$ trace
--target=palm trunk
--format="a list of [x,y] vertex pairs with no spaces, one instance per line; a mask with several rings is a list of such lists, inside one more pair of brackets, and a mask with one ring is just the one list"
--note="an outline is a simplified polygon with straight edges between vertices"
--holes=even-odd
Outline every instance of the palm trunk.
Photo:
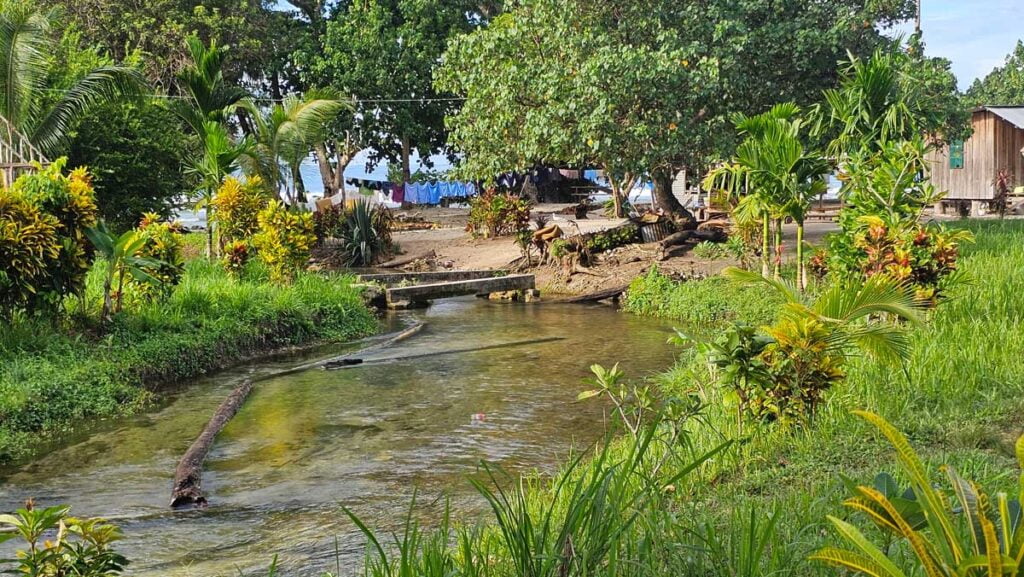
[[301,173],[301,163],[297,163],[292,165],[291,169],[293,184],[297,201],[303,203],[307,202],[306,192]]
[[769,261],[770,257],[769,248],[770,226],[769,217],[767,213],[764,213],[762,217],[762,248],[761,252],[762,270],[762,276],[767,277],[769,274],[770,268]]
[[208,203],[206,210],[207,216],[207,222],[206,231],[207,235],[206,244],[206,255],[208,259],[213,259],[213,224],[211,216],[212,216],[212,209]]
[[775,219],[774,244],[775,255],[774,270],[774,276],[777,280],[781,275],[782,254],[782,232],[783,220],[780,218]]
[[802,220],[797,222],[797,236],[796,240],[797,260],[797,284],[801,292],[804,291],[807,285],[806,272],[804,261],[804,249],[803,245],[804,231],[804,224]]

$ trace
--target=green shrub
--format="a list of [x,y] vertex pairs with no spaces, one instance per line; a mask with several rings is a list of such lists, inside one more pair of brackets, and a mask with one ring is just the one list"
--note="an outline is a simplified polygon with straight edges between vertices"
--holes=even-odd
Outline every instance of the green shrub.
[[721,244],[708,241],[702,241],[693,248],[693,253],[696,257],[707,260],[719,260],[726,257],[728,253],[727,248]]
[[391,230],[393,218],[390,210],[381,204],[375,206],[364,200],[358,200],[353,205],[348,213],[342,235],[346,257],[346,265],[351,266],[371,266],[379,261],[381,257],[391,251]]
[[280,202],[274,202],[258,213],[259,232],[252,237],[252,243],[260,259],[268,268],[271,279],[278,282],[291,279],[297,270],[304,268],[315,240],[312,217],[309,213],[303,213],[291,210]]
[[520,230],[528,228],[529,223],[531,204],[528,200],[511,194],[497,192],[492,188],[477,196],[470,199],[470,211],[467,230],[475,236],[494,237],[513,235]]
[[586,237],[587,248],[593,253],[605,252],[616,248],[637,242],[639,239],[639,229],[634,224],[626,224],[628,225],[613,228],[603,231],[595,233]]
[[160,216],[154,213],[146,213],[135,232],[144,240],[139,252],[140,257],[154,261],[156,266],[147,270],[148,274],[158,281],[157,283],[143,283],[132,278],[130,286],[144,296],[150,297],[168,294],[172,288],[178,284],[184,271],[183,238],[180,225],[172,222],[161,222]]
[[[910,482],[910,492],[903,492],[892,486],[872,487],[862,485],[854,488],[854,495],[843,503],[854,512],[864,514],[884,536],[885,544],[877,545],[849,521],[828,516],[836,531],[849,545],[850,549],[827,547],[814,554],[811,559],[871,577],[903,577],[908,574],[933,575],[985,575],[989,577],[1014,577],[1020,574],[1020,563],[1024,556],[1024,525],[1021,521],[1021,503],[1024,498],[1024,476],[1019,476],[1018,497],[1012,499],[1002,492],[990,497],[977,484],[962,478],[954,467],[947,465],[941,467],[950,489],[944,489],[931,479],[924,464],[905,436],[880,416],[857,410],[858,415],[878,428],[895,450],[900,467]],[[1019,437],[1016,443],[1017,467],[1024,467],[1024,437]],[[906,573],[896,563],[903,565],[908,556],[914,573]],[[904,549],[910,555],[900,555]]]
[[122,538],[121,530],[102,519],[80,519],[69,516],[70,507],[60,506],[38,509],[30,501],[25,508],[17,510],[13,515],[0,516],[0,541],[17,540],[22,547],[14,559],[0,560],[0,566],[7,565],[9,573],[36,576],[60,576],[69,575],[96,577],[110,577],[120,574],[129,562],[125,557],[113,550],[112,545]]

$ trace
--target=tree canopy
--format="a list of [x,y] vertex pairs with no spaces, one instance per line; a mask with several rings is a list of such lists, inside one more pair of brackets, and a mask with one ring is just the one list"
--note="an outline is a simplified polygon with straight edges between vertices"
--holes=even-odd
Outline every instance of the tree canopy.
[[1024,41],[1018,41],[1013,52],[1008,55],[1003,66],[995,69],[982,79],[977,79],[968,90],[967,97],[972,104],[977,106],[986,105],[1024,105]]
[[448,99],[450,95],[435,89],[432,80],[433,72],[443,53],[448,39],[469,31],[481,21],[479,8],[475,3],[462,0],[364,0],[357,2],[342,2],[328,17],[318,46],[297,59],[307,68],[303,78],[308,85],[334,89],[340,94],[357,100],[355,115],[335,128],[336,133],[349,132],[356,146],[372,148],[371,161],[402,161],[404,175],[409,173],[408,158],[413,150],[423,159],[444,149],[447,137],[443,118],[457,109],[458,102]]

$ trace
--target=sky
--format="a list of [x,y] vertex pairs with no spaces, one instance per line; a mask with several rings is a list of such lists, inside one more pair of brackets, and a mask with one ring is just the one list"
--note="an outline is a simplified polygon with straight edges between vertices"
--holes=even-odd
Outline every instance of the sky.
[[[1024,39],[1024,0],[920,0],[922,4],[922,29],[928,55],[948,58],[952,63],[952,70],[956,75],[961,89],[967,89],[976,78],[984,77],[994,68],[1003,64],[1006,56],[1011,52],[1019,39]],[[904,29],[905,34],[911,32],[914,26],[911,22]]]

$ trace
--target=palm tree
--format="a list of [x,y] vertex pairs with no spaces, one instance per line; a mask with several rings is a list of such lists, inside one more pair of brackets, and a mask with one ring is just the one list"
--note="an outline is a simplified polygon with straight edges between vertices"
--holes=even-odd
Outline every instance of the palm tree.
[[44,10],[28,0],[0,1],[0,109],[0,114],[19,132],[44,154],[53,155],[58,152],[74,122],[89,108],[98,103],[137,97],[145,93],[148,85],[140,72],[131,68],[119,66],[103,66],[89,71],[69,88],[59,90],[48,84],[50,63],[55,56],[56,43],[53,30],[61,11],[55,8]]
[[[741,114],[734,116],[733,121],[745,140],[739,145],[733,162],[723,166],[709,174],[709,184],[724,184],[726,190],[737,196],[746,195],[740,202],[738,214],[748,218],[755,215],[762,220],[762,275],[768,275],[768,250],[769,222],[774,222],[774,249],[781,251],[782,221],[790,217],[797,223],[797,284],[802,290],[806,285],[803,244],[805,218],[813,200],[825,191],[824,177],[829,173],[829,166],[825,158],[817,152],[807,150],[802,141],[803,123],[798,117],[800,110],[794,103],[783,103],[762,114],[750,117]],[[779,276],[781,262],[779,256],[775,262],[774,275]]]
[[211,202],[215,193],[226,177],[238,170],[243,158],[252,154],[253,146],[252,140],[246,136],[236,143],[230,136],[227,129],[222,124],[211,120],[202,125],[202,137],[203,145],[202,154],[195,157],[189,163],[188,172],[197,177],[199,197],[195,205],[196,210],[206,208],[207,232],[206,253],[207,257],[214,257],[213,227],[214,219],[212,214],[213,206]]
[[205,124],[210,121],[226,124],[229,115],[240,107],[244,99],[249,98],[249,93],[241,87],[230,84],[224,77],[223,70],[227,55],[225,48],[219,47],[215,41],[211,41],[208,47],[197,36],[189,36],[186,41],[191,63],[180,71],[177,76],[177,86],[181,98],[171,102],[172,109],[202,140],[205,136]]
[[282,102],[262,111],[249,101],[246,106],[255,124],[255,142],[254,153],[245,164],[246,172],[259,175],[276,194],[283,189],[290,202],[305,202],[305,193],[300,173],[301,162],[316,145],[323,142],[327,125],[350,105],[332,92],[323,90],[313,90],[302,95],[294,94],[286,96]]

